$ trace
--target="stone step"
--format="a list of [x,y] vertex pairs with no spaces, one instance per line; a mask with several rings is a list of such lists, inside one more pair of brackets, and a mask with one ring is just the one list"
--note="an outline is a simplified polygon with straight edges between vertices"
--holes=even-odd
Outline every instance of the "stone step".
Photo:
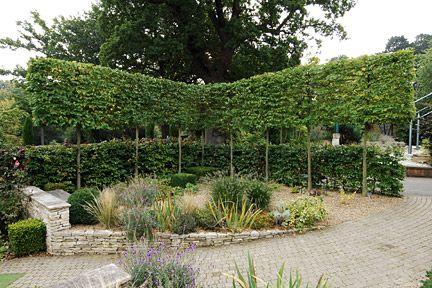
[[48,287],[51,288],[116,288],[121,287],[125,284],[131,280],[131,276],[127,273],[114,264],[110,264],[99,268],[88,271],[80,275],[65,281],[60,282]]

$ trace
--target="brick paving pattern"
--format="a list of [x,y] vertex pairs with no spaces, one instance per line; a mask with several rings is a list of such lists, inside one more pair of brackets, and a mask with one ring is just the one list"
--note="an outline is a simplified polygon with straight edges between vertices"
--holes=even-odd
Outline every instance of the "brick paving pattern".
[[[224,274],[234,272],[236,261],[241,270],[245,269],[249,252],[255,260],[259,277],[268,280],[275,280],[276,273],[281,264],[285,263],[286,270],[293,269],[301,271],[304,282],[314,282],[323,274],[329,278],[330,287],[401,287],[405,288],[419,287],[419,282],[427,270],[432,268],[432,197],[424,196],[413,196],[417,193],[408,193],[408,197],[402,204],[378,214],[355,221],[346,222],[337,226],[319,231],[309,232],[305,234],[258,241],[237,245],[198,249],[194,256],[194,264],[200,268],[199,283],[204,287],[230,287],[230,281]],[[25,272],[25,276],[14,283],[11,287],[45,287],[51,284],[77,275],[87,269],[91,269],[117,261],[111,256],[72,256],[68,257],[32,257],[17,259],[0,263],[0,273]],[[423,189],[432,190],[432,185],[425,185]]]

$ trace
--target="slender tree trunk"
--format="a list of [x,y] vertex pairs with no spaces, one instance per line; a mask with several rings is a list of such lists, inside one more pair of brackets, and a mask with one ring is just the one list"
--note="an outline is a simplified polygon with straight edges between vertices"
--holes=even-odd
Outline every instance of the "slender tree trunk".
[[179,157],[178,162],[179,160],[178,167],[178,173],[181,173],[182,166],[181,162],[182,164],[182,144],[181,133],[182,131],[180,127],[178,130],[178,147],[179,155],[178,155]]
[[79,126],[76,127],[77,145],[77,184],[76,182],[77,189],[80,189],[81,187],[81,127]]
[[279,144],[281,144],[283,143],[283,128],[280,128],[280,137],[279,141],[280,139]]
[[362,194],[363,196],[367,196],[368,189],[367,184],[367,146],[368,128],[366,124],[364,128],[363,143],[363,150],[362,173]]
[[230,177],[232,178],[234,177],[234,173],[233,158],[233,138],[231,129],[229,134],[230,140]]
[[44,145],[45,143],[45,134],[44,127],[41,127],[40,130],[40,137],[41,145]]
[[201,166],[204,166],[204,162],[205,146],[205,130],[202,130],[201,139]]
[[139,159],[139,129],[137,126],[135,129],[135,171],[134,173],[135,177],[138,177],[139,173],[139,167],[138,169]]
[[268,181],[269,177],[269,129],[267,129],[266,132],[266,142],[265,159],[265,181]]
[[307,188],[309,192],[312,190],[312,165],[311,146],[311,132],[309,126],[307,129],[307,161],[308,169],[307,167],[308,179]]

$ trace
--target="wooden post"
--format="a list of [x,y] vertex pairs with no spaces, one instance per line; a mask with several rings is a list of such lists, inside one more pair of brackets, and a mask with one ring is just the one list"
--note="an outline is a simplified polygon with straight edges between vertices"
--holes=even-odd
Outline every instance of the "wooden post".
[[309,193],[312,189],[312,166],[311,147],[311,130],[308,126],[307,131],[307,161],[308,169],[307,167],[308,179],[307,188]]
[[267,129],[266,132],[266,141],[265,158],[265,181],[268,181],[269,177],[269,129]]
[[137,126],[135,129],[135,171],[134,173],[135,177],[138,177],[139,173],[139,167],[138,169],[139,159],[139,129]]
[[181,133],[182,131],[180,127],[178,130],[178,143],[179,155],[178,155],[179,157],[178,162],[179,160],[178,167],[178,173],[181,173],[182,163],[181,165],[182,159],[182,144]]
[[282,144],[283,142],[283,128],[280,128],[280,140],[279,144]]
[[368,127],[369,126],[365,125],[364,130],[363,140],[363,144],[362,169],[362,194],[363,196],[367,196],[368,189],[367,184],[367,143],[368,131]]
[[230,129],[230,136],[229,134],[230,138],[230,177],[232,178],[234,177],[234,173],[233,158],[233,139],[232,132]]
[[76,127],[77,145],[77,181],[76,186],[77,184],[77,189],[80,189],[81,187],[81,128],[79,125]]

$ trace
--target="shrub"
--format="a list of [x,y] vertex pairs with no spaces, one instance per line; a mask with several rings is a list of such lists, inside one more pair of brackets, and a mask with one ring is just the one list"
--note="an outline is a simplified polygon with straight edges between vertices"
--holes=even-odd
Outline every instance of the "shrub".
[[245,198],[250,206],[252,204],[261,209],[267,209],[271,198],[272,188],[268,185],[260,181],[236,177],[231,177],[223,176],[225,177],[220,177],[215,180],[212,185],[212,198],[216,201],[221,201],[224,203],[237,203],[239,209],[243,201]]
[[120,183],[112,187],[116,192],[118,196],[120,204],[127,207],[148,207],[152,205],[155,201],[159,193],[158,188],[158,184],[157,180],[153,179],[141,178],[134,178],[126,183]]
[[92,215],[97,221],[105,226],[105,228],[110,229],[119,223],[119,219],[120,209],[118,199],[115,191],[111,188],[106,188],[97,196],[92,196],[94,197],[93,201],[87,202],[85,207],[86,211]]
[[41,252],[46,250],[46,227],[44,223],[40,220],[36,219],[26,219],[15,223],[8,226],[8,233],[10,246],[11,250],[15,255],[19,257],[28,255],[34,253]]
[[153,288],[165,287],[188,288],[193,288],[197,287],[196,279],[197,277],[197,270],[193,268],[187,256],[194,251],[195,246],[191,246],[184,250],[173,251],[167,247],[161,245],[156,247],[152,247],[148,249],[143,244],[135,244],[124,252],[120,260],[123,267],[132,277],[131,283],[132,287]]
[[257,180],[246,180],[247,192],[247,196],[248,202],[263,210],[267,209],[269,205],[271,199],[272,191],[271,187],[265,183],[262,182]]
[[155,213],[156,219],[160,229],[163,231],[172,231],[172,229],[177,217],[180,213],[180,209],[176,202],[175,195],[168,194],[166,197],[156,202],[153,206]]
[[97,219],[90,213],[85,209],[87,203],[91,203],[94,199],[99,193],[98,189],[88,188],[84,188],[76,191],[69,197],[68,202],[72,206],[69,208],[70,218],[70,224],[84,224],[89,225],[97,223]]
[[215,220],[221,228],[226,228],[232,232],[240,232],[246,229],[250,229],[255,222],[257,217],[262,211],[259,209],[255,209],[254,204],[248,205],[244,199],[241,204],[240,209],[238,209],[237,205],[233,203],[229,203],[217,202],[211,201],[208,206]]
[[217,178],[213,181],[211,189],[212,197],[214,201],[220,201],[223,203],[234,203],[240,206],[242,202],[245,195],[246,190],[245,183],[241,178],[235,177],[222,176],[222,177]]
[[320,197],[309,197],[298,199],[290,203],[285,208],[290,211],[290,226],[301,229],[307,227],[313,226],[316,222],[324,220],[327,215],[327,212],[324,206],[323,199]]
[[272,218],[268,213],[262,212],[261,214],[257,215],[257,216],[254,222],[251,227],[253,229],[257,229],[257,230],[271,227],[273,224]]
[[0,238],[6,238],[7,234],[7,226],[26,217],[26,212],[23,205],[24,199],[23,195],[19,190],[22,186],[26,178],[23,172],[25,160],[24,157],[24,150],[20,149],[16,150],[12,149],[0,149]]
[[[90,187],[104,187],[125,181],[133,176],[134,166],[134,142],[113,140],[101,143],[82,145],[82,185]],[[362,146],[356,145],[326,146],[313,145],[313,187],[336,190],[343,189],[348,192],[355,192],[361,185]],[[25,152],[25,160],[21,163],[28,162],[25,168],[28,178],[32,185],[42,187],[47,183],[75,182],[76,174],[76,147],[61,145],[45,145],[38,147],[28,147]],[[375,147],[368,147],[369,183],[369,190],[374,193],[397,196],[402,192],[402,181],[405,175],[404,167],[398,162],[404,155],[392,149],[386,150]],[[307,174],[306,146],[297,144],[271,145],[269,149],[270,179],[291,186],[304,186],[307,180],[302,176]],[[177,144],[173,142],[153,141],[145,141],[140,143],[139,150],[140,154],[139,165],[141,174],[153,174],[162,175],[176,172],[178,157]],[[256,175],[258,179],[263,177],[265,169],[262,157],[265,151],[265,146],[260,144],[253,145],[243,144],[237,144],[234,148],[236,154],[234,158],[236,170],[240,175]],[[221,171],[228,172],[230,154],[228,145],[206,145],[204,158],[207,166],[214,167]],[[201,143],[186,143],[183,148],[184,163],[199,163],[201,159]]]
[[422,285],[421,288],[432,288],[432,270],[426,273],[426,279],[422,281]]
[[199,178],[211,175],[216,172],[218,171],[218,169],[214,167],[201,166],[197,166],[195,167],[191,167],[185,168],[185,172],[188,173],[196,175]]
[[204,229],[211,230],[215,228],[218,224],[217,219],[216,221],[211,211],[208,207],[206,207],[198,210],[197,211],[195,215],[197,223],[198,226]]
[[196,184],[197,180],[197,176],[193,174],[185,173],[179,173],[171,176],[170,183],[171,186],[174,187],[180,187],[185,188],[187,184]]
[[158,227],[154,211],[150,210],[144,210],[139,207],[129,207],[122,212],[119,217],[123,228],[127,233],[129,239],[133,241],[138,240],[144,236],[150,239],[153,239],[153,230]]
[[75,190],[75,187],[72,182],[66,181],[67,182],[53,183],[48,183],[44,185],[44,190],[46,191],[50,191],[60,189],[65,191],[71,193]]
[[186,213],[182,213],[176,217],[175,222],[173,226],[173,232],[177,234],[188,234],[196,231],[197,225],[194,215]]

